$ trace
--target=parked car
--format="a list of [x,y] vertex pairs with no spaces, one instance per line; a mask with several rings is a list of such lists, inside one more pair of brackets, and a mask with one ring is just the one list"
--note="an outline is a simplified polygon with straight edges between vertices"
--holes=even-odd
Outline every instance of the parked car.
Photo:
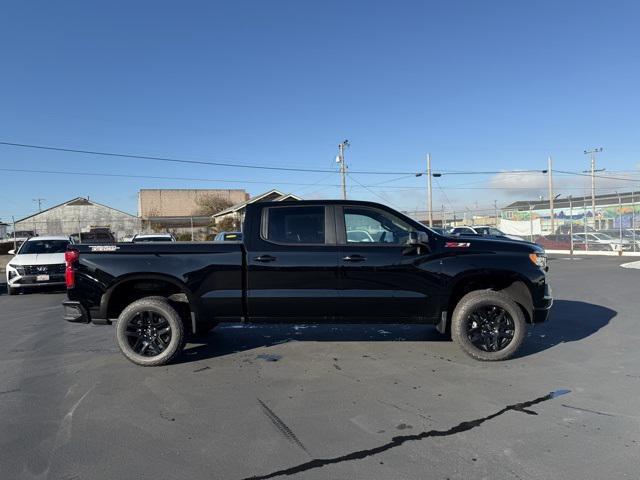
[[133,243],[152,242],[175,242],[176,240],[172,234],[168,233],[159,233],[155,234],[135,234],[131,240]]
[[218,233],[214,238],[214,242],[235,242],[242,241],[243,237],[242,232],[223,232]]
[[[329,201],[261,202],[246,206],[242,242],[171,243],[162,246],[162,256],[155,244],[73,245],[66,254],[67,299],[64,303],[65,320],[108,324],[117,318],[116,337],[120,350],[131,362],[147,366],[162,365],[172,360],[183,347],[186,332],[204,334],[223,321],[280,323],[371,322],[434,324],[441,333],[451,332],[453,339],[468,355],[479,360],[503,360],[513,355],[524,341],[527,324],[545,321],[553,301],[546,279],[546,257],[543,248],[528,242],[499,241],[492,237],[444,237],[389,207],[370,202]],[[356,229],[386,232],[374,242],[347,242],[347,232]]]
[[109,228],[103,227],[94,227],[89,230],[89,232],[82,232],[79,234],[73,234],[72,237],[75,243],[94,244],[115,243],[116,241],[115,237]]
[[578,222],[573,222],[573,230],[569,222],[561,225],[556,228],[556,234],[562,234],[566,235],[571,234],[571,231],[576,232],[584,232],[585,230],[588,232],[596,232],[591,226],[586,226],[582,223]]
[[585,242],[589,250],[618,251],[626,251],[633,250],[635,245],[633,242],[623,238],[621,242],[619,238],[614,238],[604,233],[598,232],[578,232],[573,235],[575,240]]
[[26,289],[37,287],[54,285],[61,286],[65,285],[65,253],[69,245],[73,243],[71,237],[59,236],[43,236],[39,237],[33,237],[23,242],[17,252],[10,250],[9,254],[14,256],[6,266],[6,273],[7,291],[9,295],[15,295]]
[[[541,246],[547,250],[571,250],[571,236],[569,235],[555,234],[553,235],[540,236],[536,238],[535,243]],[[573,248],[575,250],[585,250],[586,248],[584,240],[574,237]]]
[[512,240],[521,241],[525,241],[523,238],[518,236],[507,234],[498,229],[494,227],[486,226],[458,226],[460,227],[455,227],[449,230],[449,233],[455,235],[478,235],[500,237],[507,238]]
[[615,239],[620,239],[620,235],[623,239],[627,239],[631,241],[640,241],[640,233],[636,232],[632,229],[623,228],[622,230],[618,229],[614,229],[600,230],[599,233],[603,233],[608,235]]

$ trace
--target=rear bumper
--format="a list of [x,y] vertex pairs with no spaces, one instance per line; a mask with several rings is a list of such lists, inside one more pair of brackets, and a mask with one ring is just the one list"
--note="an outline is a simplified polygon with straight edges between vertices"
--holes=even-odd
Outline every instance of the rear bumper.
[[74,301],[66,301],[62,303],[64,310],[64,320],[69,322],[82,323],[90,323],[90,317],[88,312],[84,306],[80,302]]

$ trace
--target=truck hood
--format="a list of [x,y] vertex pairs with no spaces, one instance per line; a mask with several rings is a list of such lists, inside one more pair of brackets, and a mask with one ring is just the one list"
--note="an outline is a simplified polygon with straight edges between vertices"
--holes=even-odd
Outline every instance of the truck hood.
[[506,252],[538,253],[539,254],[544,253],[544,248],[537,244],[527,241],[481,237],[469,236],[442,236],[440,240],[442,241],[442,246],[444,251],[472,252],[481,251]]
[[9,263],[13,265],[41,265],[60,264],[64,264],[65,260],[64,253],[50,253],[48,254],[29,254],[17,255],[11,259]]

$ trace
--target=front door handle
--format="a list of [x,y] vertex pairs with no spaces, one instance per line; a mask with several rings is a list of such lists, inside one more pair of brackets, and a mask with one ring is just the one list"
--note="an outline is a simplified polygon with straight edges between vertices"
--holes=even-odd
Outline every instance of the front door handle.
[[257,257],[254,257],[254,260],[260,262],[265,263],[275,261],[277,258],[273,256],[269,255],[261,255]]
[[356,255],[351,255],[343,257],[342,260],[346,262],[362,262],[366,260],[366,257],[364,257],[360,255],[354,254]]

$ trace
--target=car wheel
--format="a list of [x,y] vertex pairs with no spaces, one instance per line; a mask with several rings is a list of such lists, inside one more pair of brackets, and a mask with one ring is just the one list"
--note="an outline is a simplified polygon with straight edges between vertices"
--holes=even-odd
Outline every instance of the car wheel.
[[20,293],[20,289],[16,287],[7,286],[7,294],[10,295],[17,295]]
[[460,300],[454,309],[451,328],[453,340],[459,345],[464,352],[474,359],[484,361],[497,361],[507,359],[514,355],[521,345],[524,339],[526,330],[526,323],[523,311],[511,298],[502,293],[490,290],[483,290],[470,292]]
[[159,297],[147,297],[135,301],[126,307],[119,316],[116,328],[116,341],[124,356],[135,364],[143,366],[154,366],[165,365],[174,359],[181,350],[184,344],[184,326],[179,314],[169,303],[166,299]]

